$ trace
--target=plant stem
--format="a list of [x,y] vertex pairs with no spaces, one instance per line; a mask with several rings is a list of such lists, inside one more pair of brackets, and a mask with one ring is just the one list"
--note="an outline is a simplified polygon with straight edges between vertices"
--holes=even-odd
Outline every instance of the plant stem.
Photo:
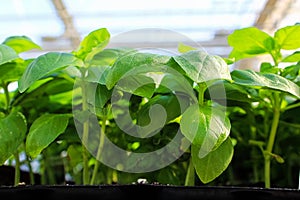
[[[27,166],[28,166],[29,170],[30,184],[33,185],[35,184],[35,179],[31,164],[31,163],[27,155],[25,154]],[[25,147],[25,144],[24,145]]]
[[[279,63],[279,61],[278,52],[273,53],[275,52],[270,52],[270,54],[274,62],[274,66],[277,67],[278,67]],[[280,52],[279,53],[280,55]]]
[[299,103],[293,104],[286,107],[285,107],[283,111],[287,111],[287,110],[295,108],[300,106],[300,101]]
[[292,128],[300,129],[300,124],[289,123],[284,121],[279,121],[280,124],[291,127]]
[[85,146],[83,145],[85,144],[82,144],[82,148],[83,164],[83,184],[86,185],[89,183],[89,173],[88,158],[88,152]]
[[267,145],[266,152],[264,155],[265,165],[264,163],[265,181],[265,186],[266,188],[270,188],[271,185],[270,180],[270,175],[271,157],[273,148],[275,140],[278,124],[279,124],[281,100],[279,95],[276,93],[274,93],[274,97],[273,114],[273,118],[270,132]]
[[8,113],[9,112],[10,104],[10,98],[9,94],[8,85],[9,84],[5,83],[3,84],[3,88],[6,100],[6,105],[5,109]]
[[94,168],[93,173],[90,184],[92,185],[95,184],[95,180],[98,170],[100,162],[100,158],[104,144],[105,135],[106,127],[106,122],[107,118],[105,115],[102,120],[101,133],[100,131],[99,146],[97,152],[96,158],[96,162]]
[[43,160],[43,167],[44,183],[42,184],[48,184],[52,185],[57,183],[57,179],[56,179],[54,166],[55,166],[53,158],[50,153],[46,148],[45,151],[42,152]]
[[[191,186],[195,185],[195,171],[192,159],[192,157],[190,157],[187,172],[185,182],[185,186]],[[201,107],[204,103],[204,93],[207,87],[205,83],[198,83],[199,90],[198,97],[198,103]]]
[[[83,126],[82,144],[82,148],[83,166],[83,184],[86,185],[89,183],[89,175],[88,156],[88,152],[85,146],[86,145],[88,141],[89,129],[89,116],[86,117],[88,118],[84,121]],[[86,91],[86,85],[85,81],[82,80],[81,86],[82,92],[82,111],[84,112],[88,110],[87,96]]]
[[15,170],[14,185],[17,186],[20,182],[20,164],[19,155],[17,151],[15,154],[14,152],[15,163],[16,161],[15,166]]
[[46,164],[45,159],[43,159],[40,164],[41,164],[40,168],[41,174],[41,184],[43,185],[47,184],[46,169],[46,165],[45,167]]
[[199,83],[198,86],[199,87],[198,100],[199,105],[203,105],[204,103],[204,95],[206,87],[205,83]]
[[[253,180],[254,182],[258,182],[259,181],[259,177],[258,168],[259,167],[257,162],[254,162],[252,167],[253,173]],[[256,128],[255,126],[251,126],[250,128],[251,132],[251,138],[255,139],[256,137],[257,139]],[[257,154],[257,149],[254,147],[252,147],[251,150],[251,157],[254,158],[255,158],[255,157]]]
[[117,183],[118,181],[118,175],[117,171],[113,169],[109,169],[109,171],[112,171],[111,182],[112,183]]
[[194,175],[195,173],[193,164],[192,159],[190,156],[188,167],[187,172],[187,173],[185,181],[185,186],[194,186],[195,184],[195,175]]
[[46,167],[46,171],[47,183],[51,185],[57,184],[57,178],[55,176],[56,173],[55,172],[53,166],[51,166],[52,162],[51,161],[50,163],[48,158],[45,165]]

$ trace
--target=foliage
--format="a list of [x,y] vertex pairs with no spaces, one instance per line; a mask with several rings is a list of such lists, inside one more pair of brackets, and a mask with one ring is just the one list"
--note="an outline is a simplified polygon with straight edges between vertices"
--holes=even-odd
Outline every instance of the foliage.
[[[293,116],[298,108],[300,95],[299,86],[299,52],[284,56],[281,50],[293,50],[300,47],[299,41],[296,36],[300,26],[296,25],[278,30],[273,37],[253,27],[237,30],[228,37],[228,42],[233,48],[229,58],[222,58],[179,43],[179,55],[169,56],[145,52],[128,48],[105,48],[109,43],[110,35],[107,29],[103,28],[90,32],[72,52],[49,52],[32,59],[25,60],[20,57],[19,53],[40,47],[24,36],[16,36],[8,38],[0,45],[0,85],[5,93],[0,93],[0,164],[16,162],[16,173],[15,184],[19,184],[20,155],[25,154],[25,163],[32,174],[30,183],[34,185],[32,163],[37,160],[40,164],[39,168],[43,184],[63,184],[67,175],[74,184],[92,184],[131,183],[145,177],[150,182],[180,185],[211,184],[216,185],[223,183],[222,177],[232,184],[238,183],[228,173],[235,173],[236,163],[235,158],[243,159],[237,164],[246,164],[241,155],[250,153],[255,179],[250,181],[256,182],[262,180],[261,173],[265,173],[266,187],[270,187],[270,162],[273,157],[279,162],[288,161],[291,167],[297,165],[297,154],[292,154],[297,146],[286,149],[282,146],[292,139],[297,139],[299,122]],[[227,61],[237,61],[260,54],[270,54],[275,63],[263,63],[258,73],[252,70],[235,70],[230,73]],[[262,151],[265,162],[265,172],[260,172],[259,161],[254,160],[259,155],[253,145]],[[10,91],[8,86],[13,83],[18,83],[17,90]],[[290,67],[280,68],[279,63],[293,63]],[[117,147],[123,150],[116,153],[112,147]],[[276,141],[274,135],[280,135]],[[288,133],[276,134],[284,131]],[[285,152],[285,156],[278,155]]]
[[[272,62],[262,61],[259,71],[253,71],[252,69],[234,70],[231,73],[234,85],[239,88],[239,93],[240,99],[236,99],[229,96],[237,94],[231,92],[227,94],[228,99],[231,99],[232,110],[230,112],[230,116],[233,126],[232,137],[235,137],[240,144],[249,150],[252,164],[252,170],[248,173],[252,174],[252,182],[264,182],[266,187],[277,186],[281,186],[282,173],[288,178],[284,184],[291,187],[295,185],[295,173],[294,168],[299,168],[299,162],[295,162],[295,156],[299,156],[299,148],[291,143],[294,152],[285,152],[285,147],[281,145],[291,138],[299,140],[298,128],[298,123],[294,116],[289,115],[299,109],[299,100],[300,96],[299,81],[299,58],[297,49],[300,48],[300,41],[298,37],[300,33],[300,27],[297,23],[296,25],[283,27],[275,31],[274,36],[272,36],[255,27],[249,27],[234,31],[228,38],[228,43],[234,48],[228,57],[236,62],[242,59],[253,57],[265,54],[270,56]],[[277,165],[271,168],[271,162],[281,163],[285,169]],[[271,185],[271,175],[275,176],[273,179],[279,185]],[[257,149],[261,151],[261,158],[259,156]],[[294,174],[294,178],[291,178],[290,174]],[[260,163],[260,159],[265,161]],[[262,169],[261,165],[264,165],[263,171]],[[232,91],[231,87],[228,91]]]

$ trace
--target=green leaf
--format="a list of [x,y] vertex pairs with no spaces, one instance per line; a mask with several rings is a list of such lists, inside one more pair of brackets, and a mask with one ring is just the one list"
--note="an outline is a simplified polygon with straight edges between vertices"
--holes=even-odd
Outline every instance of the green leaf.
[[231,80],[230,72],[228,66],[224,60],[220,57],[218,56],[210,55],[203,51],[189,51],[189,52],[182,54],[178,56],[173,56],[173,58],[180,66],[185,72],[187,76],[193,80],[194,82],[199,83],[208,81],[216,79],[224,79]]
[[[30,89],[14,98],[12,102],[14,106],[18,105],[24,107],[32,107],[33,103],[33,102],[37,102],[41,100],[41,98],[49,99],[50,95],[53,95],[66,92],[66,91],[70,91],[74,89],[74,85],[72,83],[65,79],[56,77],[49,77],[51,78],[46,78],[35,82]],[[38,105],[42,105],[47,102],[39,102],[42,103]]]
[[46,83],[38,88],[37,89],[37,90],[41,90],[41,92],[43,92],[48,95],[55,95],[61,93],[62,93],[73,90],[74,88],[74,84],[68,80],[61,78],[59,78],[55,77],[54,79]]
[[231,58],[232,62],[236,62],[242,59],[246,58],[250,58],[258,55],[256,54],[249,54],[244,52],[240,52],[235,49],[234,49],[230,52],[229,57],[230,60]]
[[228,44],[233,47],[233,49],[229,56],[229,58],[235,58],[235,62],[243,58],[252,57],[257,55],[266,53],[270,52],[275,48],[275,44],[274,40],[271,36],[255,27],[247,27],[249,28],[244,28],[237,30],[236,29],[233,33],[228,36]]
[[157,72],[157,70],[152,68],[155,66],[161,66],[167,63],[170,58],[167,56],[155,54],[147,53],[131,53],[129,54],[125,54],[127,55],[121,57],[117,60],[116,61],[109,72],[107,76],[107,82],[106,82],[108,89],[112,89],[117,82],[122,78],[126,78],[130,76],[134,76],[136,74],[151,72]]
[[299,62],[300,60],[300,51],[297,51],[293,53],[294,54],[289,55],[282,60],[282,62]]
[[81,156],[77,156],[82,154],[82,146],[73,144],[72,144],[68,147],[67,151],[70,163],[70,167],[74,168],[75,170],[75,168],[78,164],[82,162],[82,158]]
[[0,65],[3,65],[1,64],[7,63],[16,59],[19,58],[19,57],[16,52],[15,50],[8,46],[3,44],[0,44]]
[[50,52],[45,54],[38,57],[32,62],[29,65],[20,79],[18,83],[19,85],[19,92],[23,92],[29,87],[36,81],[56,71],[61,70],[69,66],[76,65],[80,65],[81,61],[79,60],[73,55],[69,53]]
[[186,79],[186,77],[181,75],[181,74],[174,73],[172,72],[174,71],[170,70],[170,74],[168,71],[164,72],[164,73],[160,82],[159,86],[156,90],[157,93],[171,93],[169,92],[175,93],[178,97],[180,94],[188,96],[191,100],[191,101],[196,102],[197,100],[196,94],[195,94],[192,83],[188,82],[190,81]]
[[0,119],[0,165],[2,165],[12,154],[16,152],[19,146],[23,143],[27,129],[26,119],[25,118],[22,113],[18,112],[11,112],[7,117]]
[[295,65],[288,66],[284,68],[281,75],[286,78],[290,80],[295,80],[298,76],[299,78],[300,70],[300,63],[298,63]]
[[92,88],[89,90],[87,90],[87,99],[88,103],[97,108],[103,108],[108,101],[111,97],[112,91],[107,89],[108,88],[104,85],[92,83],[89,83],[89,88]]
[[281,164],[285,162],[283,158],[282,157],[278,155],[274,155],[275,158],[277,162]]
[[134,72],[134,74],[128,75],[119,80],[118,84],[115,86],[119,89],[128,93],[137,95],[142,97],[151,98],[155,91],[155,83],[153,79],[145,74],[144,73],[138,74],[138,72]]
[[197,174],[201,181],[206,184],[212,181],[223,173],[226,169],[230,163],[232,159],[234,151],[234,149],[230,138],[228,137],[219,147],[202,158],[199,158],[199,154],[200,148],[196,145],[192,144],[191,149],[191,153],[193,164],[195,168]]
[[85,81],[96,83],[98,83],[104,85],[106,84],[106,78],[108,73],[111,68],[110,66],[104,66],[98,65],[100,66],[92,66],[88,68],[88,75],[86,76]]
[[29,63],[33,61],[31,60],[27,60],[25,61],[21,59],[16,59],[16,60],[12,62],[6,63],[0,66],[0,80],[7,82],[13,82],[19,80]]
[[125,55],[130,53],[137,52],[136,50],[129,48],[112,48],[108,49],[105,49],[102,51],[94,55],[93,59],[91,61],[91,66],[112,66],[118,58]]
[[275,33],[274,37],[278,44],[281,49],[290,50],[300,48],[300,37],[299,39],[300,31],[300,25],[294,25],[292,26],[287,26],[277,30]]
[[246,70],[233,70],[231,74],[235,84],[243,85],[248,87],[259,88],[265,88],[277,90],[284,92],[286,92],[297,97],[298,98],[300,98],[300,89],[298,85],[297,85],[293,82],[281,76],[274,74],[266,74],[253,71],[253,70],[248,69]]
[[180,42],[178,45],[178,51],[181,53],[185,53],[192,50],[196,50],[197,48],[184,44]]
[[[144,136],[149,134],[154,131],[155,131],[159,128],[163,128],[158,125],[159,124],[163,125],[165,124],[179,116],[181,114],[181,110],[180,105],[175,95],[169,95],[157,95],[149,100],[149,101],[140,108],[137,114],[137,124],[143,127],[143,134]],[[151,109],[153,109],[153,106],[157,106],[158,105],[162,106],[160,107],[162,108],[157,110],[158,112],[156,116],[151,113]],[[162,116],[166,118],[160,119]],[[166,112],[166,115],[162,114]]]
[[260,68],[260,72],[263,73],[271,73],[275,74],[279,73],[280,69],[280,68],[274,66],[270,63],[266,62],[262,62]]
[[234,64],[235,60],[234,58],[223,58],[225,62],[229,65]]
[[27,154],[33,158],[34,158],[38,155],[51,143],[61,134],[64,133],[64,132],[67,127],[70,116],[71,115],[63,114],[45,114],[35,120],[31,126],[28,135],[26,139],[26,150]]
[[229,120],[224,111],[220,110],[220,109],[207,106],[202,106],[200,107],[196,104],[189,107],[183,114],[180,123],[180,129],[183,134],[192,144],[196,145],[202,148],[198,151],[200,159],[204,157],[220,145],[220,144],[224,142],[229,135],[231,126]]
[[34,49],[41,49],[41,47],[32,41],[29,37],[25,36],[10,36],[12,37],[8,37],[3,43],[4,44],[11,47],[12,48],[18,53],[19,53]]
[[77,51],[74,51],[73,54],[77,57],[83,60],[88,61],[92,60],[95,54],[99,53],[108,43],[110,39],[110,34],[106,28],[100,28],[89,33],[81,42]]
[[256,100],[252,99],[248,92],[246,91],[244,87],[233,83],[231,83],[225,80],[221,80],[217,82],[216,82],[210,86],[208,88],[205,92],[205,98],[210,99],[219,103],[222,105],[229,106],[236,106],[236,102],[246,102],[250,103]]

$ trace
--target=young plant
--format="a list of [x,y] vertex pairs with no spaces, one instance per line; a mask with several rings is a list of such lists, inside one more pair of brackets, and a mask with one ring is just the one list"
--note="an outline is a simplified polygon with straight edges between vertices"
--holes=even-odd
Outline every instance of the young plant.
[[[274,35],[272,36],[255,27],[250,27],[236,30],[228,36],[228,42],[233,48],[228,58],[235,62],[247,58],[258,56],[263,54],[270,56],[272,62],[267,62],[263,60],[258,72],[252,69],[236,69],[231,72],[233,83],[229,84],[225,82],[227,98],[227,102],[230,106],[243,108],[240,111],[235,110],[231,114],[233,125],[233,133],[241,143],[248,137],[250,145],[256,145],[261,151],[264,161],[264,181],[266,189],[271,187],[271,161],[274,160],[282,164],[285,160],[283,157],[289,159],[288,155],[281,156],[273,150],[280,151],[280,139],[286,139],[289,137],[299,138],[298,132],[299,124],[293,124],[298,122],[292,119],[295,117],[285,119],[293,121],[283,121],[282,115],[291,110],[298,109],[300,96],[299,79],[299,68],[300,54],[297,50],[300,46],[299,33],[300,35],[300,25],[296,25],[283,27],[275,31]],[[256,181],[260,180],[258,172],[259,168],[258,163],[253,163],[253,172]],[[280,127],[294,131],[283,131],[279,137],[278,132]],[[246,119],[238,118],[234,119],[236,113]],[[252,153],[252,158],[257,157],[254,150]],[[246,136],[243,132],[247,132],[251,135]],[[245,123],[247,124],[248,130],[245,130]],[[214,88],[217,89],[217,84]]]
[[32,49],[40,49],[40,47],[36,44],[29,38],[25,36],[12,36],[5,39],[0,45],[0,89],[2,89],[3,93],[0,93],[0,141],[0,165],[2,165],[8,160],[12,157],[15,162],[15,177],[14,184],[17,185],[20,181],[20,165],[21,165],[19,157],[24,148],[24,141],[26,136],[27,130],[27,121],[22,112],[18,107],[12,105],[13,100],[15,91],[15,85],[32,59],[24,59],[19,55],[22,53],[28,51]]
[[[225,95],[225,90],[220,90],[219,93],[215,93],[209,90],[209,86],[221,80],[231,81],[231,78],[228,66],[221,57],[210,55],[202,51],[189,49],[188,52],[185,52],[181,55],[173,57],[175,61],[181,68],[185,72],[182,72],[193,84],[196,91],[198,104],[190,106],[183,114],[180,123],[182,133],[191,141],[191,161],[188,170],[188,175],[186,181],[186,185],[193,185],[193,169],[194,167],[198,176],[203,183],[208,183],[210,182],[223,173],[231,161],[233,154],[233,145],[230,139],[229,135],[231,127],[230,121],[226,115],[226,110],[220,104],[216,103],[215,98]],[[209,98],[205,98],[205,93],[209,93]]]
[[[210,84],[222,79],[231,80],[230,73],[227,65],[223,59],[217,56],[210,55],[200,50],[193,50],[177,56],[164,56],[156,54],[142,53],[138,52],[129,54],[122,57],[117,60],[108,73],[107,78],[107,88],[111,89],[116,86],[123,91],[130,92],[148,99],[149,102],[142,106],[138,114],[137,123],[143,123],[140,125],[147,125],[150,129],[145,129],[141,128],[141,134],[150,134],[162,127],[165,127],[175,122],[179,127],[179,134],[182,134],[182,140],[176,141],[179,146],[172,148],[174,156],[180,154],[182,150],[190,154],[190,160],[188,164],[186,176],[185,185],[195,185],[194,169],[202,182],[206,183],[210,182],[220,175],[227,167],[231,160],[233,153],[233,147],[229,137],[230,127],[230,123],[222,106],[215,104],[213,98],[205,99],[204,94]],[[164,113],[159,111],[153,112],[155,105],[162,105],[166,113],[166,119],[160,118]],[[143,87],[135,87],[131,88],[132,84],[128,81],[138,82]],[[125,75],[127,82],[115,85],[121,81]],[[167,101],[162,104],[162,93]],[[172,100],[177,97],[177,104]],[[149,112],[149,117],[144,114]],[[158,83],[156,76],[160,78]],[[132,81],[129,77],[134,77]],[[217,94],[211,94],[212,97]],[[187,144],[191,145],[189,149]],[[161,121],[166,123],[160,124]],[[173,136],[175,140],[177,136]]]
[[[92,65],[92,58],[104,48],[108,42],[109,38],[109,34],[106,29],[98,29],[88,35],[81,43],[79,49],[71,53],[51,52],[42,55],[35,59],[26,69],[19,81],[19,91],[22,93],[39,80],[48,77],[60,77],[74,84],[76,78],[78,78],[80,82],[80,88],[82,92],[82,99],[81,104],[83,112],[87,111],[88,107],[87,92],[86,88],[87,86],[85,81],[89,67]],[[36,120],[36,126],[32,126],[26,141],[27,153],[33,158],[35,158],[59,136],[65,131],[69,122],[69,118],[72,117],[72,108],[69,113],[55,114],[46,114],[40,117],[38,123]],[[85,146],[89,130],[88,121],[85,120],[82,132],[82,148],[83,170],[83,184],[89,184],[89,178],[88,153]],[[68,99],[72,100],[72,93],[68,93]],[[49,136],[45,138],[45,134]]]
[[[203,183],[210,182],[223,173],[231,161],[233,154],[233,146],[229,136],[231,125],[223,106],[214,100],[225,94],[225,90],[221,93],[212,93],[208,87],[221,80],[232,81],[228,66],[222,58],[208,54],[203,51],[189,48],[187,53],[181,45],[182,55],[169,56],[152,53],[147,53],[125,48],[105,49],[110,39],[110,33],[104,28],[93,31],[87,35],[82,41],[79,48],[69,53],[53,52],[46,53],[38,57],[29,64],[19,81],[18,89],[22,95],[29,94],[44,87],[51,87],[54,80],[61,79],[73,84],[72,113],[69,108],[60,112],[46,110],[32,121],[26,140],[26,152],[31,158],[35,158],[40,154],[49,153],[49,149],[58,140],[66,145],[67,156],[74,162],[69,164],[73,171],[82,165],[82,180],[77,183],[90,184],[99,183],[99,178],[106,177],[107,183],[126,180],[126,172],[147,175],[151,176],[155,175],[157,179],[167,183],[171,179],[168,170],[172,172],[174,177],[186,174],[184,185],[195,185],[195,172]],[[62,134],[71,128],[75,129],[80,138],[81,149],[78,149],[78,141],[70,143],[68,137]],[[70,91],[68,86],[60,95],[57,99],[67,98],[67,105],[70,105]],[[99,166],[107,173],[99,173]],[[115,151],[115,145],[124,149]],[[189,160],[183,159],[185,155],[189,155]],[[78,152],[81,152],[82,157],[78,159]],[[16,104],[23,99],[17,98]],[[180,180],[173,181],[181,184]],[[68,119],[73,118],[73,123]],[[106,165],[100,165],[100,161]],[[204,96],[208,93],[209,97]]]

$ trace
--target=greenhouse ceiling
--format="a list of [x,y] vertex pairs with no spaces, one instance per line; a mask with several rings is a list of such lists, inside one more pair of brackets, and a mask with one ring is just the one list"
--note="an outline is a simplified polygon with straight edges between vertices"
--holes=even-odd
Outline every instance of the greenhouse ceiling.
[[[26,35],[41,46],[44,51],[56,50],[61,51],[69,51],[77,47],[80,40],[90,32],[96,29],[106,27],[111,34],[112,40],[119,35],[128,32],[145,29],[149,32],[149,27],[152,31],[167,30],[172,31],[198,43],[202,47],[209,52],[215,54],[225,56],[229,51],[226,40],[226,36],[235,29],[251,26],[256,26],[270,33],[279,27],[296,24],[299,18],[300,0],[202,0],[153,0],[149,1],[131,0],[111,0],[107,1],[95,0],[14,0],[9,1],[0,0],[1,4],[0,9],[0,40],[4,40],[6,37],[14,35]],[[141,43],[157,41],[155,34],[152,38],[148,35],[135,35],[130,38],[121,37],[122,42],[132,46],[138,47]],[[160,44],[166,43],[173,37],[165,37],[164,41],[159,41]],[[30,52],[35,55],[42,52]],[[174,48],[174,44],[168,47]]]

